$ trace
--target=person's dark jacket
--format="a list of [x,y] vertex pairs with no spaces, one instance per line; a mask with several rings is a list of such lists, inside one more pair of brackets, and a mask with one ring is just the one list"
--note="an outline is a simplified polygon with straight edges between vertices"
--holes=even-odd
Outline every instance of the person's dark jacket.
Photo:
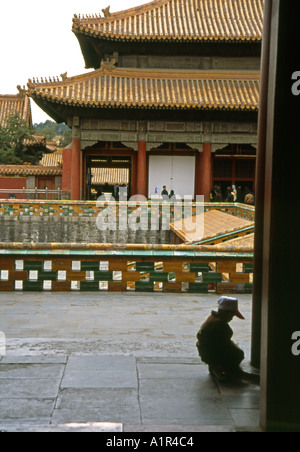
[[210,365],[221,365],[225,367],[238,365],[244,358],[244,353],[232,340],[233,332],[228,323],[219,316],[217,312],[213,311],[211,314],[201,327],[197,334],[197,341],[196,345],[200,356],[203,362]]

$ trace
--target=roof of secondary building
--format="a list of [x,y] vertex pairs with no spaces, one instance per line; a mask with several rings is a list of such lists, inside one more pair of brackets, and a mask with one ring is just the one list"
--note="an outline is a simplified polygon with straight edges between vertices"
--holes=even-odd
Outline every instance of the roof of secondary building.
[[0,126],[5,127],[7,123],[9,116],[13,114],[18,113],[21,119],[25,121],[28,126],[32,127],[32,118],[31,111],[30,100],[27,95],[21,94],[15,95],[0,95]]
[[256,42],[262,39],[263,18],[264,0],[156,0],[137,7],[114,13],[110,13],[109,8],[102,10],[104,17],[98,15],[82,17],[75,15],[73,21],[73,30],[76,35],[83,35],[112,40],[147,41],[158,41],[162,40],[175,41],[221,41]]
[[41,160],[38,165],[22,164],[24,165],[0,165],[0,176],[24,176],[22,177],[31,176],[44,176],[48,175],[55,176],[62,175],[62,150],[58,150],[58,151],[50,153],[46,153]]
[[55,176],[62,175],[62,168],[57,166],[58,167],[53,167],[37,165],[0,165],[0,176],[21,176],[25,177],[30,176],[50,176],[48,175]]
[[54,152],[45,153],[39,164],[40,165],[44,167],[62,167],[63,159],[63,151],[60,149]]
[[28,94],[35,100],[79,107],[103,108],[107,107],[113,108],[180,109],[257,111],[259,104],[259,93],[260,77],[259,73],[250,71],[237,73],[227,71],[213,72],[176,70],[156,70],[115,68],[110,62],[105,62],[100,69],[82,75],[71,77],[64,75],[61,81],[55,80],[44,82],[28,80]]
[[[38,165],[0,165],[0,176],[17,176],[21,177],[34,176],[57,176],[62,175],[63,157],[63,150],[58,150],[58,151],[46,154],[45,154]],[[92,185],[110,185],[123,184],[128,185],[129,181],[129,170],[125,168],[92,168]]]

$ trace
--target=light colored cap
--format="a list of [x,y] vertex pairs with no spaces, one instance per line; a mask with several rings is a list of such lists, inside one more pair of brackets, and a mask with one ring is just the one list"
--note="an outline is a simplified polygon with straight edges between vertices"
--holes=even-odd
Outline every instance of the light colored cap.
[[238,309],[238,299],[236,298],[224,296],[222,296],[218,301],[218,305],[220,310],[222,310],[231,311],[235,313],[234,315],[241,319],[245,319]]

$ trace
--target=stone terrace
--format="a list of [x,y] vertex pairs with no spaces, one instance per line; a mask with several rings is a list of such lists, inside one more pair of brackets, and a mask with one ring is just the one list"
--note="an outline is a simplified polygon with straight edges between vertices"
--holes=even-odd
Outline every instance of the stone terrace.
[[[195,346],[197,332],[201,323],[216,305],[218,296],[214,294],[200,295],[196,294],[92,293],[67,293],[63,294],[45,293],[9,293],[0,293],[0,329],[6,336],[6,354],[0,362],[0,429],[4,431],[120,431],[128,432],[157,431],[163,432],[232,431],[259,430],[259,408],[260,388],[256,381],[246,379],[228,384],[215,382],[209,375],[206,366],[199,360]],[[254,373],[249,364],[249,356],[251,325],[251,295],[239,295],[240,309],[246,317],[245,321],[234,319],[232,323],[236,342],[247,352],[243,366],[245,371]]]

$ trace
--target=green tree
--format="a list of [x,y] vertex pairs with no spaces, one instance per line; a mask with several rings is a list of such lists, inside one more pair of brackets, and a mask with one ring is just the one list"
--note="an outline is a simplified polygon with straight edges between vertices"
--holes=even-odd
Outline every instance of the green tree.
[[72,141],[71,130],[65,123],[58,124],[50,120],[48,120],[43,123],[34,124],[34,130],[35,134],[45,136],[48,141],[52,141],[54,137],[59,137],[59,147],[63,147],[67,145]]
[[72,142],[72,130],[68,127],[64,132],[60,139],[60,141],[59,146],[63,148],[68,145]]
[[51,141],[57,134],[56,129],[57,131],[56,123],[52,121],[48,120],[43,123],[38,124],[34,124],[34,130],[35,134],[45,136],[48,141]]
[[37,164],[41,159],[47,150],[45,140],[36,140],[33,136],[33,132],[31,128],[27,126],[26,122],[19,117],[18,113],[15,113],[10,115],[8,119],[5,127],[0,126],[0,164],[19,164],[26,163]]

